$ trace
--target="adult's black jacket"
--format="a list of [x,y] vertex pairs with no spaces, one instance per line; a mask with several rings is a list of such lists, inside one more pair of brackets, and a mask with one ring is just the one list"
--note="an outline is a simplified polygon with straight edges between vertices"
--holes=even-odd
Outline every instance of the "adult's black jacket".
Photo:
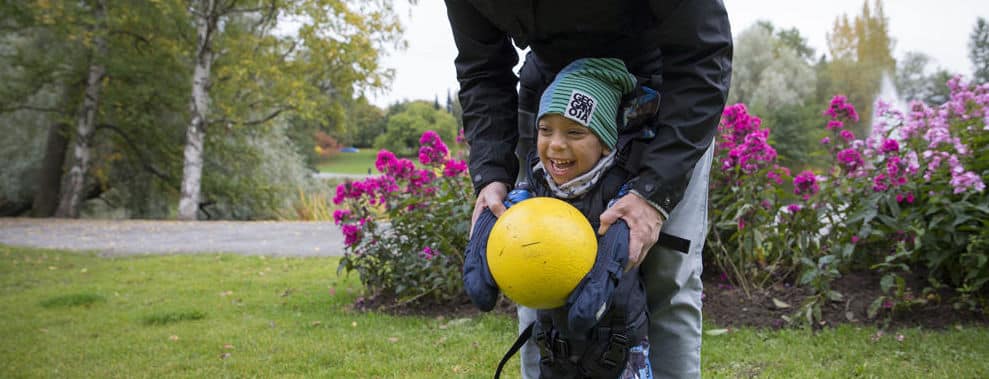
[[[512,184],[519,172],[514,150],[519,138],[518,125],[520,105],[524,120],[538,105],[538,96],[559,70],[574,59],[585,57],[613,57],[623,59],[630,71],[663,96],[655,122],[657,136],[645,149],[634,189],[669,212],[680,200],[693,167],[712,141],[727,96],[731,70],[732,43],[728,17],[721,0],[446,0],[449,19],[459,54],[455,60],[466,136],[471,147],[470,170],[476,191],[494,180]],[[518,59],[512,40],[520,47],[531,46],[531,52],[521,73],[523,83],[516,89],[519,79],[513,71]]]

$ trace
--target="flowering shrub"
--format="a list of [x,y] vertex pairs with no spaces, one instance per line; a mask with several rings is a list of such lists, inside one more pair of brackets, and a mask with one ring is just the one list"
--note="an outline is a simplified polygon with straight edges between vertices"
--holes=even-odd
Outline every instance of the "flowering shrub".
[[860,119],[854,107],[842,96],[836,96],[823,114],[827,119],[823,126],[830,134],[819,142],[831,155],[831,164],[819,173],[808,170],[800,172],[788,184],[789,170],[775,164],[775,150],[765,142],[770,132],[740,104],[725,108],[716,143],[721,170],[712,171],[711,214],[714,227],[708,238],[708,257],[734,282],[747,290],[788,278],[815,291],[801,309],[808,320],[820,319],[820,304],[843,297],[829,287],[831,282],[849,269],[869,268],[883,271],[881,286],[886,295],[875,300],[871,313],[925,301],[905,285],[902,272],[924,269],[933,283],[945,282],[963,293],[962,300],[973,300],[972,294],[984,293],[989,275],[989,207],[984,181],[989,173],[989,84],[969,85],[956,78],[947,83],[952,93],[950,101],[934,108],[915,101],[906,115],[881,103],[877,107],[877,120],[869,136],[861,140],[847,127]]
[[338,268],[357,272],[363,285],[373,294],[395,295],[399,301],[406,302],[422,299],[449,300],[462,295],[461,270],[467,239],[472,201],[472,194],[465,161],[450,157],[448,148],[434,131],[425,131],[419,141],[421,146],[418,153],[419,167],[410,160],[398,157],[386,150],[379,151],[374,167],[382,174],[357,181],[348,181],[338,186],[333,202],[342,207],[335,211],[333,217],[345,236],[345,254]]

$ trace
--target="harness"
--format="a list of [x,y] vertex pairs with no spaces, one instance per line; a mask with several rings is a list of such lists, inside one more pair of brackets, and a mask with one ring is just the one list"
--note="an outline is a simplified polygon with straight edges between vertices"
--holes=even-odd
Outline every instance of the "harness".
[[[598,256],[591,270],[572,292],[565,306],[557,309],[538,311],[536,322],[527,326],[499,363],[495,377],[499,377],[506,362],[532,337],[539,349],[541,378],[588,378],[619,377],[626,365],[629,349],[646,337],[648,321],[644,283],[638,270],[625,273],[624,268],[628,260],[628,225],[618,219],[598,241]],[[600,216],[612,202],[627,194],[629,182],[634,179],[646,143],[656,135],[647,122],[658,112],[659,94],[650,89],[641,86],[623,99],[624,112],[618,115],[619,135],[617,145],[617,161],[589,192],[569,202],[582,212],[596,231],[600,224]],[[488,271],[483,252],[486,248],[486,238],[476,238],[469,241],[464,270],[465,288],[474,303],[482,310],[490,310],[497,300],[498,290]],[[531,195],[549,197],[550,193],[544,177],[531,171],[538,159],[536,151],[529,151],[524,178],[508,196],[506,207]],[[689,251],[689,241],[661,233],[657,244],[683,252]],[[486,209],[475,223],[474,236],[486,236],[496,218]]]

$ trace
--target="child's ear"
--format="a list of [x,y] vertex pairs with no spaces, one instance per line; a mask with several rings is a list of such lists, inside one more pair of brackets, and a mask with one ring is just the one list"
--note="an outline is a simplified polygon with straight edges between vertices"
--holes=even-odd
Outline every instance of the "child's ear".
[[601,155],[603,157],[608,156],[610,153],[611,155],[611,149],[610,149],[607,147],[603,147]]

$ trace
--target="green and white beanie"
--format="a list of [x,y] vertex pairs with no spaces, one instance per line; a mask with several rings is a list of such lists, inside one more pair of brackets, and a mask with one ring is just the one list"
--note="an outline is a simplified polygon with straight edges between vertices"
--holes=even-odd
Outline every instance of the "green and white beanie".
[[618,135],[616,117],[622,97],[633,90],[636,84],[636,79],[627,69],[623,61],[615,58],[583,58],[574,61],[562,69],[543,93],[540,102],[537,120],[548,114],[559,114],[592,130],[609,149],[614,149]]

